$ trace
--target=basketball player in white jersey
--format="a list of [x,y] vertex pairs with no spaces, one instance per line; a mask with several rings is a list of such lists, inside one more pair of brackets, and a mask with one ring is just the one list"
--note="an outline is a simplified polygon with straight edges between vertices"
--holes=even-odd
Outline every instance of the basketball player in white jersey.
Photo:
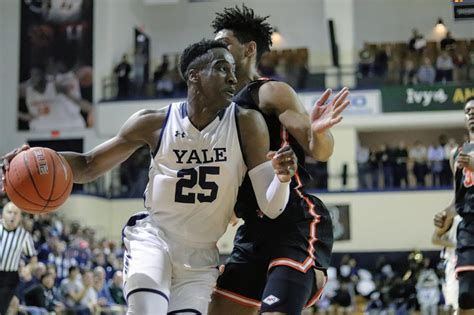
[[[257,111],[241,109],[231,102],[236,84],[234,59],[224,44],[216,41],[202,41],[188,47],[181,56],[181,72],[188,85],[187,102],[172,104],[162,110],[143,110],[131,116],[115,137],[84,154],[69,152],[61,152],[71,165],[75,182],[80,183],[90,182],[124,161],[141,146],[148,145],[153,156],[150,167],[150,174],[145,203],[148,211],[131,217],[123,231],[126,249],[124,265],[125,277],[125,294],[128,305],[128,314],[147,315],[174,314],[207,314],[208,304],[218,273],[218,252],[216,243],[225,231],[232,214],[239,187],[247,170],[257,197],[260,209],[269,217],[278,217],[286,205],[289,195],[289,183],[296,167],[295,155],[288,146],[268,155],[269,141],[268,131],[261,115]],[[8,168],[8,162],[23,147],[7,155],[4,162]]]
[[90,105],[84,102],[69,91],[69,87],[59,85],[51,78],[46,75],[43,69],[37,68],[31,69],[31,77],[26,87],[25,94],[26,104],[31,118],[29,122],[30,129],[39,131],[46,130],[54,130],[77,129],[85,128],[85,122],[80,113],[82,106],[86,111],[90,111]]
[[432,243],[444,247],[442,254],[442,257],[445,262],[445,281],[443,285],[443,294],[445,298],[445,305],[451,307],[455,314],[457,313],[458,305],[458,301],[459,283],[456,277],[455,266],[456,268],[456,255],[455,251],[456,247],[456,234],[458,225],[462,218],[458,215],[456,215],[453,220],[453,221],[448,230],[437,228],[435,230],[432,237]]

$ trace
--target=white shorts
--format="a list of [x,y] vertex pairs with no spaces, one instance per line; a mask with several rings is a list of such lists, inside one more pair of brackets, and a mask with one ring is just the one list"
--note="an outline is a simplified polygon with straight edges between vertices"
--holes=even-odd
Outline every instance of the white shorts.
[[127,299],[132,294],[142,291],[156,293],[158,298],[162,298],[168,301],[168,312],[189,309],[195,310],[203,314],[207,314],[208,305],[219,273],[217,268],[219,261],[219,255],[217,247],[207,248],[199,248],[170,239],[153,222],[148,213],[142,212],[131,217],[123,231],[123,236],[126,249],[124,256],[124,294]]
[[451,305],[455,310],[458,309],[458,302],[459,282],[456,276],[455,269],[456,263],[452,258],[451,260],[447,260],[445,268],[445,282],[442,288],[443,294],[445,298],[445,305]]

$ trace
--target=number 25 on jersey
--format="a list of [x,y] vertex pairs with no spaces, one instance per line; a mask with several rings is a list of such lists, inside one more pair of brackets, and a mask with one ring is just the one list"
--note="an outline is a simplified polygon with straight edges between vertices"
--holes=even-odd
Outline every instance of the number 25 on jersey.
[[[177,172],[177,175],[180,179],[176,182],[175,202],[184,203],[196,203],[196,197],[198,201],[202,203],[206,202],[209,203],[214,201],[217,197],[218,187],[216,183],[211,181],[207,181],[207,175],[219,175],[220,171],[219,167],[211,166],[201,166],[197,168],[182,169]],[[194,193],[190,192],[186,194],[183,192],[183,188],[191,189],[196,186],[197,183],[203,191],[202,193]],[[207,194],[203,193],[207,190]]]

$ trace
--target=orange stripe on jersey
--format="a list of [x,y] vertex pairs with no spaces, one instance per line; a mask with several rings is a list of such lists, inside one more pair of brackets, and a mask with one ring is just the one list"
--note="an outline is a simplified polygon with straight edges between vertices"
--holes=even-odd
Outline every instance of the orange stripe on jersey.
[[260,308],[261,303],[260,302],[240,295],[223,289],[217,288],[215,288],[214,291],[217,294],[229,299],[238,304],[244,305],[244,306]]
[[325,275],[324,280],[324,282],[322,287],[316,293],[313,298],[311,298],[309,302],[303,307],[306,308],[313,306],[320,298],[323,292],[323,290],[327,282],[328,279]]
[[456,274],[457,273],[469,271],[474,271],[474,265],[467,265],[469,266],[465,266],[457,267],[455,270]]
[[[320,221],[320,217],[315,211],[315,206],[308,197],[303,194],[299,189],[303,186],[299,175],[297,171],[295,173],[295,179],[298,185],[293,189],[297,192],[298,196],[304,200],[308,206],[310,215],[314,218],[313,219],[310,225],[310,230],[308,252],[308,257],[302,264],[300,263],[300,267],[293,267],[300,270],[303,269],[305,273],[308,270],[305,265],[309,259],[314,263],[315,258],[314,253],[315,248],[314,244],[317,240],[316,232],[317,228],[317,225]],[[288,131],[282,125],[280,134],[281,138],[281,146],[289,144],[288,137]],[[292,263],[287,266],[293,266],[293,263]]]
[[305,261],[302,263],[296,261],[289,258],[278,258],[274,260],[273,259],[269,265],[268,269],[270,269],[277,266],[286,266],[291,267],[305,273],[306,272],[308,271],[310,267],[312,267],[314,262],[312,258],[311,257],[307,257]]

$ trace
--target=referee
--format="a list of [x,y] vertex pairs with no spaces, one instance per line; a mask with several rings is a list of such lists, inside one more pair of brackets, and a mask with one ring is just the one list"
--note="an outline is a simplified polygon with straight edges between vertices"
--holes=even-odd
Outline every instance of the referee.
[[36,255],[33,241],[31,236],[23,227],[19,226],[22,217],[20,209],[11,202],[8,202],[3,209],[3,217],[0,223],[0,315],[5,315],[19,282],[18,267],[19,267],[21,254],[24,253],[28,256],[32,257]]

